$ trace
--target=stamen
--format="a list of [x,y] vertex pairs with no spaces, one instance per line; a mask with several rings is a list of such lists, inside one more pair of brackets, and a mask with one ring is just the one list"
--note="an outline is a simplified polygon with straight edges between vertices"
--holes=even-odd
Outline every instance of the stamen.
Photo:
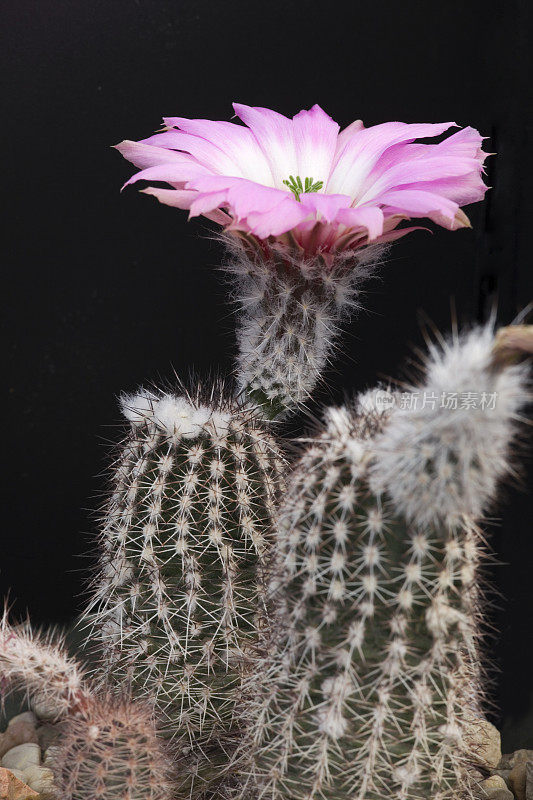
[[290,175],[288,180],[283,180],[284,183],[294,195],[296,200],[300,202],[300,194],[305,193],[316,193],[324,186],[323,181],[313,182],[313,177],[306,177],[303,184],[300,176],[293,177],[295,176]]

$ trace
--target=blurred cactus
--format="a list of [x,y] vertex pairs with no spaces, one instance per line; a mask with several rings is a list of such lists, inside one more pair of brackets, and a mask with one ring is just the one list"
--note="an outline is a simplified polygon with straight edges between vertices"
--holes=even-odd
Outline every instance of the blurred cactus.
[[119,697],[97,692],[85,676],[83,668],[67,654],[63,641],[50,636],[35,635],[29,625],[10,626],[5,614],[0,629],[0,676],[6,691],[25,690],[30,701],[42,703],[58,724],[59,730],[58,742],[48,750],[47,764],[53,771],[55,788],[61,800],[170,800],[173,796],[173,768],[171,759],[156,736],[153,714],[149,706],[133,702],[129,697]]
[[234,278],[234,298],[240,310],[238,318],[238,343],[239,347],[237,379],[241,388],[272,417],[292,409],[306,401],[320,378],[333,351],[342,323],[359,308],[362,284],[371,273],[373,265],[384,256],[385,246],[371,246],[360,250],[307,256],[298,247],[274,248],[243,235],[239,237],[225,235],[224,240],[230,253],[225,269]]
[[[430,349],[425,382],[411,390],[427,398],[414,410],[405,395],[390,395],[384,411],[369,392],[351,408],[330,409],[325,429],[307,449],[296,468],[281,510],[279,556],[269,581],[277,622],[264,641],[263,692],[253,684],[248,703],[250,726],[242,750],[253,755],[247,767],[241,770],[241,786],[228,782],[225,794],[273,800],[381,800],[386,795],[402,800],[448,800],[473,797],[476,786],[476,720],[481,719],[484,682],[478,653],[484,606],[479,584],[479,567],[485,555],[484,537],[475,523],[494,498],[498,480],[510,469],[510,447],[519,410],[527,401],[527,373],[524,365],[502,366],[495,357],[493,334],[488,328]],[[457,393],[459,405],[445,404],[441,393]],[[480,404],[464,403],[475,392]]]
[[103,554],[90,620],[94,637],[103,644],[106,672],[131,680],[136,692],[154,699],[167,722],[167,734],[176,738],[183,795],[199,793],[225,770],[240,729],[240,686],[252,663],[264,609],[260,571],[269,552],[272,539],[271,519],[281,476],[282,463],[279,450],[254,411],[224,398],[222,387],[206,398],[144,392],[122,399],[122,408],[132,427],[119,459],[114,487],[101,538]]

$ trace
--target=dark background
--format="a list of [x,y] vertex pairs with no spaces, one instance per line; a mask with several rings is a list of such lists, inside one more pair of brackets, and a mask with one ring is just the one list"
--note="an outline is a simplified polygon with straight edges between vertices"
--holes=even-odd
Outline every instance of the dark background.
[[[5,309],[2,320],[7,340],[7,405],[3,416],[5,477],[0,554],[0,594],[10,590],[20,612],[27,608],[35,621],[68,623],[80,610],[85,571],[95,552],[90,539],[111,443],[119,436],[116,395],[149,380],[186,374],[192,365],[204,376],[213,368],[229,373],[234,350],[233,318],[217,268],[220,246],[209,239],[209,224],[198,220],[188,224],[184,213],[163,206],[131,189],[120,195],[118,190],[133,169],[109,146],[123,139],[148,137],[159,125],[162,115],[230,119],[232,100],[271,107],[290,115],[317,102],[343,126],[361,116],[367,125],[395,119],[411,122],[455,120],[492,138],[484,147],[499,154],[489,161],[489,183],[494,187],[484,203],[469,209],[474,231],[415,233],[394,245],[391,260],[370,290],[366,312],[351,324],[324,399],[342,400],[343,391],[373,383],[379,374],[396,375],[412,344],[422,341],[416,312],[422,308],[441,330],[449,327],[451,297],[461,320],[484,320],[496,301],[501,322],[508,322],[533,296],[529,244],[533,210],[530,187],[532,158],[530,39],[531,14],[527,0],[488,3],[475,0],[352,2],[165,0],[3,0],[1,60],[6,108],[2,123],[2,173]],[[488,647],[502,669],[494,695],[500,709],[493,718],[504,726],[504,748],[533,746],[533,726],[528,721],[532,696],[533,580],[532,501],[526,494],[511,489],[492,539],[503,565],[491,571],[498,589],[506,598],[492,615],[503,634]]]

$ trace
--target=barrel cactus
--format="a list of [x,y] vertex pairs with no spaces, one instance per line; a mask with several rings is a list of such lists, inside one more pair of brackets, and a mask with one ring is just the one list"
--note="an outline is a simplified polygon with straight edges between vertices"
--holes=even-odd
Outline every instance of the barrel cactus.
[[183,792],[190,795],[204,790],[226,769],[240,725],[240,684],[254,662],[257,633],[265,616],[261,571],[272,542],[272,515],[284,465],[279,449],[253,409],[226,398],[222,388],[207,395],[164,394],[147,391],[122,398],[122,407],[131,427],[119,458],[112,493],[101,536],[102,556],[90,618],[94,639],[99,639],[106,656],[106,671],[121,681],[129,678],[136,692],[153,700],[166,720],[166,733],[176,741]]
[[150,706],[139,703],[133,703],[129,697],[118,697],[111,693],[98,697],[92,697],[79,713],[71,716],[62,724],[58,746],[53,747],[48,761],[53,771],[56,785],[60,791],[60,797],[65,800],[170,800],[175,797],[173,776],[174,766],[155,730]]
[[[500,360],[490,327],[429,349],[424,383],[404,393],[372,392],[360,397],[352,406],[328,410],[326,425],[300,458],[282,506],[278,560],[271,569],[269,594],[279,621],[264,642],[263,693],[253,687],[248,702],[250,725],[243,749],[253,755],[239,782],[227,783],[228,796],[297,800],[381,800],[385,795],[406,800],[454,800],[473,797],[476,786],[476,725],[483,711],[483,685],[478,648],[483,629],[483,607],[478,571],[485,555],[485,536],[477,525],[495,495],[498,482],[510,469],[510,448],[519,411],[527,401],[527,368]],[[418,394],[418,409],[411,401]]]

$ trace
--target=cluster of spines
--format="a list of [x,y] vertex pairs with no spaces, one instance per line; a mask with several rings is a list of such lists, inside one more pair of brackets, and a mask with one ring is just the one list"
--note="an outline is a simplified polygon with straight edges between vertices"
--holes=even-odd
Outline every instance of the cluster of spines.
[[103,561],[97,582],[92,619],[93,631],[100,636],[108,657],[107,669],[129,676],[137,692],[153,698],[166,719],[168,734],[175,737],[182,760],[182,792],[199,793],[225,770],[240,725],[241,682],[252,666],[264,608],[260,575],[272,541],[272,518],[283,467],[279,450],[254,411],[220,397],[207,404],[198,398],[147,393],[124,399],[123,406],[132,426],[118,463],[113,493],[102,533]]
[[58,724],[59,737],[47,754],[47,764],[53,771],[55,788],[61,800],[169,800],[174,796],[172,759],[158,738],[153,713],[149,706],[135,702],[131,697],[97,691],[87,678],[84,669],[68,655],[63,641],[59,638],[34,634],[30,625],[10,626],[5,613],[0,628],[0,677],[6,692],[22,690],[27,693],[29,701],[45,708],[48,716]]
[[367,248],[358,255],[339,253],[328,264],[321,255],[309,259],[299,252],[273,250],[256,255],[252,249],[237,245],[227,236],[230,255],[226,269],[234,278],[234,297],[239,307],[238,320],[238,383],[254,400],[272,408],[274,413],[293,408],[307,400],[322,374],[334,347],[342,321],[359,307],[360,287],[369,274],[371,265],[384,253],[382,248]]

